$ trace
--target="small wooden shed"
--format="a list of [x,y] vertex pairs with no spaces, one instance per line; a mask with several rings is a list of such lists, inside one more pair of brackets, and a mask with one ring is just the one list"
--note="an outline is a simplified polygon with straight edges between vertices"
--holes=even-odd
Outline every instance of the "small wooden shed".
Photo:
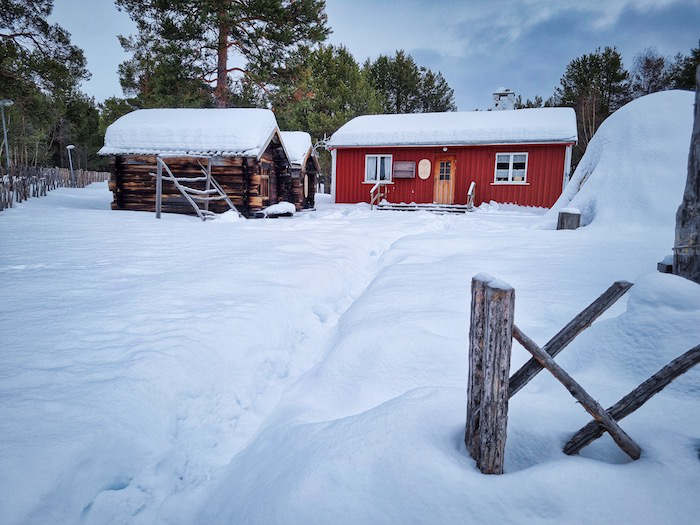
[[294,198],[294,203],[297,209],[306,208],[311,208],[315,206],[314,198],[316,186],[317,175],[320,171],[318,159],[314,151],[310,134],[302,131],[282,131],[281,135],[287,151],[290,156],[291,186],[290,191]]
[[[162,212],[193,214],[197,213],[192,204],[193,200],[204,201],[209,212],[220,213],[230,209],[227,202],[231,202],[243,216],[252,217],[263,208],[282,201],[298,202],[297,209],[303,208],[302,186],[293,184],[293,166],[273,113],[266,109],[244,108],[211,109],[164,108],[134,111],[120,118],[107,128],[104,146],[98,154],[112,156],[110,187],[114,197],[111,209],[145,211],[156,211],[156,172],[160,161],[174,177],[185,183],[177,184],[164,176],[162,186]],[[210,185],[221,190],[227,200],[209,197]]]

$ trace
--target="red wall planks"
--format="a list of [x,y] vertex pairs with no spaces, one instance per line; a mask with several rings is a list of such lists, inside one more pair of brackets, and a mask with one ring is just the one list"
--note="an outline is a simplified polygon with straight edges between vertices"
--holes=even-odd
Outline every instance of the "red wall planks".
[[[424,158],[431,160],[431,173],[434,169],[435,160],[442,155],[457,157],[454,203],[465,204],[469,185],[472,180],[476,182],[475,204],[489,201],[508,202],[530,206],[551,207],[562,192],[566,144],[546,144],[542,145],[475,146],[448,147],[447,152],[443,152],[441,147],[338,148],[336,163],[336,203],[370,202],[369,192],[374,183],[364,183],[365,154],[391,154],[394,160],[419,161]],[[493,185],[496,154],[500,152],[528,152],[527,185]],[[434,174],[422,181],[417,175],[414,179],[397,179],[389,186],[387,200],[395,203],[404,202],[433,203]]]

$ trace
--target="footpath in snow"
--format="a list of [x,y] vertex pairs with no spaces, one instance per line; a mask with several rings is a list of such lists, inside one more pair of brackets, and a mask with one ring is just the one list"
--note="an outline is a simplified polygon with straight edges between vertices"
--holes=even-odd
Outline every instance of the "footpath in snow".
[[[516,287],[516,323],[541,345],[616,279],[635,282],[626,296],[556,358],[602,404],[607,407],[667,362],[700,341],[700,285],[654,270],[671,248],[674,204],[656,208],[645,223],[631,205],[621,206],[612,228],[611,213],[591,214],[589,226],[573,231],[543,230],[543,212],[493,204],[461,216],[372,211],[366,206],[319,204],[318,211],[275,220],[201,222],[192,217],[111,211],[105,183],[82,189],[61,189],[0,214],[2,296],[0,318],[3,352],[0,358],[0,511],[3,523],[454,523],[477,522],[600,523],[689,523],[700,511],[696,492],[700,482],[700,370],[691,370],[621,424],[643,449],[642,459],[631,463],[606,435],[573,458],[561,453],[562,444],[590,418],[556,380],[543,372],[510,402],[505,475],[481,476],[462,443],[466,401],[469,281],[484,270]],[[675,184],[675,164],[668,172],[652,174],[663,184]],[[516,344],[511,368],[518,368],[529,356]],[[672,114],[679,137],[688,122]],[[663,110],[686,107],[682,96]],[[610,204],[592,199],[594,213]],[[675,159],[685,144],[665,153]]]

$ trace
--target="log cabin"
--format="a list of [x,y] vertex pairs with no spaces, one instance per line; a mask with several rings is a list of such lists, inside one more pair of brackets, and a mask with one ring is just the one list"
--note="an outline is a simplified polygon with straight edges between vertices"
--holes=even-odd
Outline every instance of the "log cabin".
[[[173,177],[187,181],[185,185],[177,184],[167,177],[163,177],[161,204],[163,212],[191,214],[199,214],[193,201],[205,201],[208,216],[230,210],[229,202],[244,217],[253,217],[264,208],[282,201],[294,202],[298,210],[305,206],[302,183],[293,184],[294,168],[274,115],[271,110],[250,108],[229,108],[223,109],[161,108],[134,111],[121,117],[107,128],[104,146],[98,154],[112,156],[110,189],[113,193],[112,210],[156,211],[156,174],[159,157]],[[209,183],[221,189],[221,199],[217,198],[214,189],[209,189]],[[206,180],[207,170],[211,181]]]
[[313,208],[315,204],[314,199],[317,175],[320,171],[319,161],[314,151],[310,134],[302,131],[281,131],[281,137],[290,156],[290,163],[291,179],[293,187],[294,203],[298,209],[303,208]]
[[332,159],[332,193],[337,203],[373,202],[379,194],[389,206],[409,203],[457,208],[470,205],[469,187],[474,183],[473,204],[492,201],[530,206],[551,207],[561,193],[569,177],[572,147],[577,141],[576,115],[572,108],[537,108],[533,109],[382,115],[367,115],[354,118],[336,131],[329,141]]

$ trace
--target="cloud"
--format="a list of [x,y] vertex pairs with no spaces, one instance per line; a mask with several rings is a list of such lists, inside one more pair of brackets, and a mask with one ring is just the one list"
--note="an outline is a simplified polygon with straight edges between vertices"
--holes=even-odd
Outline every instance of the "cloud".
[[610,0],[598,2],[565,0],[554,2],[544,0],[445,2],[414,0],[398,2],[355,0],[351,2],[328,0],[329,23],[335,29],[330,41],[345,44],[360,61],[403,49],[413,54],[420,63],[443,73],[455,91],[458,105],[462,110],[488,106],[493,87],[505,84],[527,97],[539,94],[546,98],[551,94],[566,65],[572,58],[606,45],[615,45],[623,51],[627,64],[631,63],[632,56],[645,47],[652,46],[667,54],[684,51],[697,44],[700,4],[691,0]]

